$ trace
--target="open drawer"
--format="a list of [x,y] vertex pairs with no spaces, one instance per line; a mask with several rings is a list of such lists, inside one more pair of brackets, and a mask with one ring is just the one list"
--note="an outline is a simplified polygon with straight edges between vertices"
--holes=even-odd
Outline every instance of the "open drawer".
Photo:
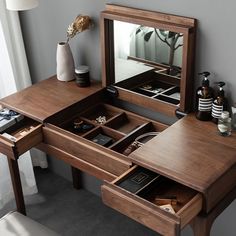
[[33,120],[26,117],[24,119],[18,122],[5,130],[0,135],[0,152],[14,159],[15,159],[19,156],[25,152],[38,144],[42,141],[42,124],[39,123]]
[[104,203],[109,206],[163,235],[180,235],[181,229],[191,221],[202,209],[202,198],[201,194],[185,186],[159,175],[158,174],[139,166],[133,166],[132,168],[112,182],[105,182],[102,186],[102,198]]

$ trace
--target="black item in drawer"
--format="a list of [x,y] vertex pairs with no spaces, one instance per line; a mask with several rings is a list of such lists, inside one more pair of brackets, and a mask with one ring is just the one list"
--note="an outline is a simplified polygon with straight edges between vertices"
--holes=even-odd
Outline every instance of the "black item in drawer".
[[113,143],[113,139],[110,137],[106,135],[102,134],[98,134],[97,136],[92,139],[92,141],[98,144],[106,147],[112,144]]
[[136,193],[146,185],[159,176],[158,174],[147,169],[140,167],[136,170],[136,171],[127,177],[127,179],[123,180],[124,181],[118,183],[118,186],[124,189],[130,191],[128,192]]

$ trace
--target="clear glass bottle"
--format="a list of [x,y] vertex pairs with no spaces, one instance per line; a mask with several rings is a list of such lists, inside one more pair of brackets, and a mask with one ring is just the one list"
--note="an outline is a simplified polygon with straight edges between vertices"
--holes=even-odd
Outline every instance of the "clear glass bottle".
[[231,118],[229,116],[229,112],[227,111],[223,111],[219,119],[218,120],[218,128],[220,135],[225,136],[230,136],[231,134],[232,129],[231,124]]

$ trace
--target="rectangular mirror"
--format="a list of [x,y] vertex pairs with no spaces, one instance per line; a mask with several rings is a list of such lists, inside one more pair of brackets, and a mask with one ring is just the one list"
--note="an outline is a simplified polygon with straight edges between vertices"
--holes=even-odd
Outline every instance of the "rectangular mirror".
[[101,13],[101,35],[103,68],[102,73],[103,86],[112,86],[117,90],[118,98],[133,103],[173,116],[176,110],[183,112],[189,112],[192,106],[193,88],[193,70],[195,41],[196,23],[195,19],[155,12],[107,4],[105,11]]
[[[182,57],[183,49],[183,34],[156,28],[144,26],[126,22],[118,21],[114,20],[114,39],[115,61],[115,82],[118,82],[131,76],[129,75],[123,78],[118,77],[122,75],[122,64],[130,63],[128,64],[138,64],[132,62],[140,62],[139,65],[156,65],[156,72],[164,73],[175,76],[181,78]],[[144,66],[143,68],[144,70],[150,68]]]

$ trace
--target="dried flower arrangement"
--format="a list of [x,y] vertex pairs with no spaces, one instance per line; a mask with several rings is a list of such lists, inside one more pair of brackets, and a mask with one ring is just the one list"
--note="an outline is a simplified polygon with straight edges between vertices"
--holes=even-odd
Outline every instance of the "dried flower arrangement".
[[77,33],[80,33],[88,29],[93,25],[92,21],[90,17],[85,15],[78,15],[75,19],[73,23],[70,25],[69,26],[67,30],[67,42],[69,42],[69,39],[74,37]]

